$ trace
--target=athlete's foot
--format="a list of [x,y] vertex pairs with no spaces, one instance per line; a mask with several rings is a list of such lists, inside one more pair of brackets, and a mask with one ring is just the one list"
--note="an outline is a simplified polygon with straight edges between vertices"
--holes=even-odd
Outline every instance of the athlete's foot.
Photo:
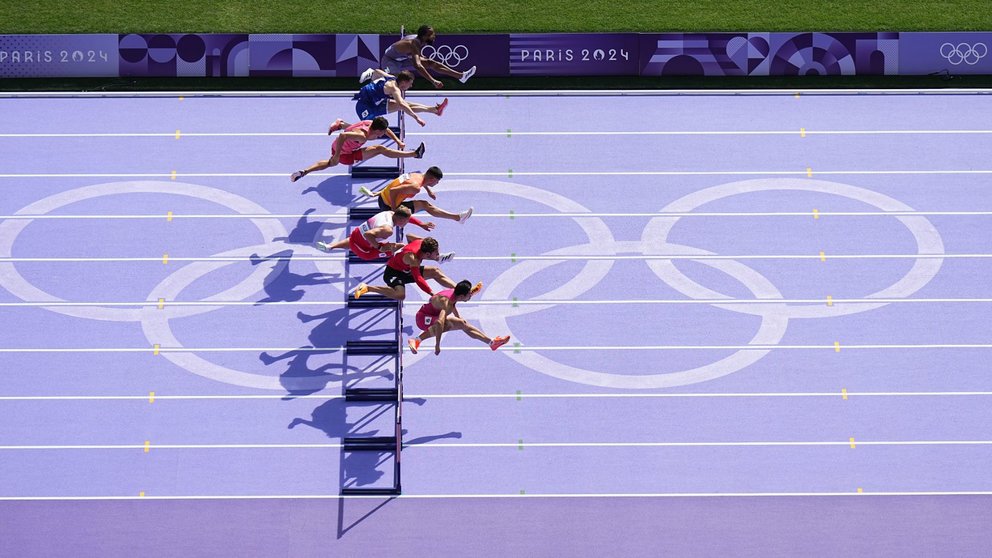
[[414,158],[415,158],[419,159],[423,157],[425,150],[425,144],[421,143],[414,152],[415,153]]
[[475,208],[471,207],[466,210],[459,213],[458,215],[459,217],[458,222],[463,225],[472,215]]
[[363,195],[370,197],[374,197],[377,195],[364,185],[359,188],[359,192]]
[[304,170],[300,170],[293,173],[292,172],[291,178],[291,182],[295,182],[294,183],[307,174]]
[[483,287],[483,282],[479,282],[474,285],[470,291],[470,295],[474,295],[478,293]]
[[442,102],[436,105],[436,115],[440,117],[443,113],[448,103],[448,99],[446,97]]
[[510,340],[510,336],[505,336],[501,337],[496,337],[489,343],[489,347],[494,351],[505,344]]
[[464,84],[473,76],[476,71],[476,66],[472,66],[472,67],[465,71],[462,76],[459,81]]
[[408,341],[408,345],[410,349],[412,354],[417,354],[421,341],[419,338],[410,338]]
[[339,118],[334,121],[336,122],[331,124],[328,130],[328,136],[339,130],[345,127],[346,122]]
[[374,72],[373,68],[368,68],[363,72],[359,78],[359,83],[363,83],[371,79]]
[[367,293],[369,289],[368,285],[365,283],[360,283],[356,288],[354,292],[354,298],[357,300],[363,295]]
[[329,252],[331,250],[330,245],[329,243],[322,241],[319,241],[315,242],[314,246],[318,249],[325,252]]
[[440,255],[437,261],[442,264],[453,259],[456,253],[452,252],[447,253],[440,254]]

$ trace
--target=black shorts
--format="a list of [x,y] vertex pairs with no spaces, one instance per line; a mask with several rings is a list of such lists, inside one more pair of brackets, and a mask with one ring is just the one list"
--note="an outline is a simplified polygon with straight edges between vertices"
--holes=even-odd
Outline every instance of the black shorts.
[[[396,287],[417,282],[411,273],[397,270],[387,265],[385,268],[383,275],[383,279],[387,286],[395,288]],[[419,266],[419,270],[422,276],[424,272],[424,266]]]
[[[382,196],[378,196],[377,199],[380,210],[385,211],[390,211],[394,209],[387,205]],[[403,201],[400,205],[408,208],[412,214],[416,212],[415,203],[414,201]]]

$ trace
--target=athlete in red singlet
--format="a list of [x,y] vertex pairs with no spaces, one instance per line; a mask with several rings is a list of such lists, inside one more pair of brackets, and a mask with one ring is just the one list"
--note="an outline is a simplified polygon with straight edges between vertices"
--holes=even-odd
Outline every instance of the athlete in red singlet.
[[387,286],[371,286],[365,283],[360,283],[354,293],[356,300],[369,291],[374,293],[398,300],[405,300],[405,284],[415,283],[426,293],[431,296],[433,292],[425,279],[433,279],[444,286],[450,288],[455,287],[455,283],[449,278],[437,267],[426,267],[421,264],[426,260],[442,261],[437,240],[430,237],[410,242],[389,259],[383,274],[383,279]]
[[[403,244],[387,241],[393,234],[395,228],[403,228],[409,221],[426,228],[425,224],[413,219],[408,209],[403,206],[394,211],[383,211],[373,216],[354,229],[348,238],[331,243],[320,241],[316,242],[314,246],[323,251],[328,251],[336,249],[347,248],[364,260],[372,260],[389,255],[402,248]],[[412,239],[418,239],[411,234],[407,236]]]
[[459,329],[465,332],[468,336],[486,343],[494,351],[509,341],[510,337],[506,336],[491,338],[461,317],[456,306],[457,302],[470,300],[482,287],[482,282],[478,283],[473,287],[470,281],[462,280],[452,289],[443,290],[433,295],[430,300],[419,309],[416,315],[416,322],[419,328],[424,331],[417,337],[413,337],[408,340],[408,345],[412,353],[417,354],[421,342],[432,336],[436,338],[434,353],[439,354],[441,347],[441,338],[443,333],[455,329]]

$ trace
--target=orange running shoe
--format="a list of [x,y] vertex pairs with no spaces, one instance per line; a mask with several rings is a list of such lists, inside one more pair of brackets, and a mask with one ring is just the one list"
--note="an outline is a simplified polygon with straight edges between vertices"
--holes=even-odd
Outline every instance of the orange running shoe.
[[357,300],[363,295],[367,293],[369,289],[368,285],[365,283],[360,283],[356,288],[354,292],[354,298]]
[[442,116],[445,109],[448,103],[448,99],[446,97],[442,102],[436,105],[437,111],[437,116]]
[[421,341],[420,339],[415,337],[408,340],[408,345],[410,349],[412,354],[417,354]]
[[510,340],[510,336],[504,336],[502,337],[497,337],[492,340],[489,345],[492,351],[494,351],[505,344]]
[[483,288],[483,283],[480,281],[474,285],[470,291],[470,294],[474,296],[476,294]]

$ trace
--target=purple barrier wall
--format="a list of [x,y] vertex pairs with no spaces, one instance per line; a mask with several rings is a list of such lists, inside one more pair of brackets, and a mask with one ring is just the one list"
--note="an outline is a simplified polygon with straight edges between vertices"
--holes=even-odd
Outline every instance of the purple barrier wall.
[[[974,33],[644,33],[440,35],[435,44],[424,48],[424,55],[460,71],[476,65],[480,77],[529,76],[594,76],[598,75],[645,76],[922,75],[944,71],[954,74],[992,74],[992,32]],[[320,34],[130,34],[126,35],[0,35],[0,77],[137,77],[148,76],[355,77],[368,67],[377,66],[383,52],[398,35]]]

